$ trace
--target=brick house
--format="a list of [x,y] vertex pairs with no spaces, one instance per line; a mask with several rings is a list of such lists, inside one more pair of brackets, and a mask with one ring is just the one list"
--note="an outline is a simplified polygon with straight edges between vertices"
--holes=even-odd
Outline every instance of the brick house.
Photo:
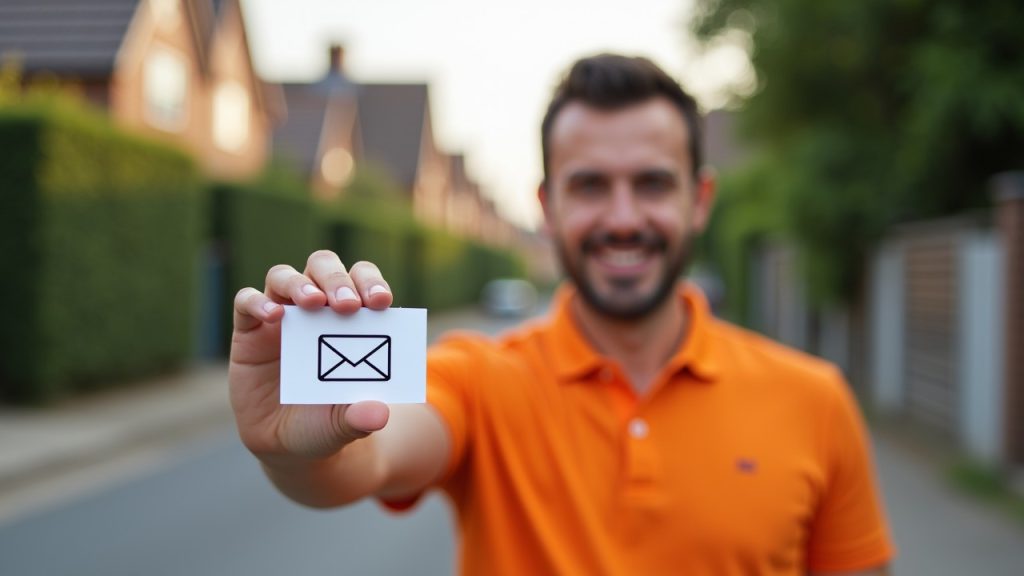
[[241,179],[261,171],[266,161],[273,118],[280,113],[270,107],[272,93],[253,70],[240,0],[93,0],[76,4],[54,0],[0,0],[0,60],[13,60],[21,67],[26,83],[49,77],[77,86],[88,100],[109,112],[110,116],[124,127],[175,142],[191,152],[210,176]]
[[330,48],[330,69],[322,79],[313,83],[290,83],[281,85],[289,116],[276,129],[274,135],[274,155],[294,167],[307,178],[316,195],[326,200],[339,196],[357,164],[366,163],[382,170],[397,183],[422,221],[437,225],[445,224],[450,183],[450,158],[437,147],[433,135],[428,86],[422,83],[354,83],[344,71],[344,48],[336,45]]

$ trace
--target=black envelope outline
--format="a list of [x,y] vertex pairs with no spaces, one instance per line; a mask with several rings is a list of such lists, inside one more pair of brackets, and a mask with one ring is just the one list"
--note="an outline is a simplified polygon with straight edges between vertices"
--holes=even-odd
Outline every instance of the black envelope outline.
[[[339,381],[360,382],[368,382],[391,381],[391,337],[387,335],[362,334],[358,335],[325,334],[318,337],[317,354],[317,368],[318,380],[322,382],[335,382]],[[340,338],[344,339],[363,338],[382,338],[381,343],[366,354],[356,362],[352,362],[342,353],[328,343],[327,338],[335,339]],[[334,377],[329,376],[340,366],[347,363],[354,366],[364,363],[380,375],[380,378],[356,378]],[[387,346],[387,373],[382,372],[375,365],[365,361],[383,346]],[[324,373],[320,374],[320,367],[322,363],[322,352],[325,345],[342,359]]]

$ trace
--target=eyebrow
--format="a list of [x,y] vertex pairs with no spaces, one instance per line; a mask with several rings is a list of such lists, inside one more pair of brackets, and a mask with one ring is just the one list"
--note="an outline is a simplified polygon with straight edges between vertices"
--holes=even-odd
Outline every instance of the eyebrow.
[[572,186],[595,181],[604,181],[608,179],[607,175],[599,171],[586,169],[573,172],[567,179],[567,185]]
[[[634,181],[653,180],[670,182],[674,182],[678,180],[678,175],[677,171],[666,168],[648,168],[635,173],[630,176],[630,180]],[[568,187],[576,186],[587,183],[600,182],[606,182],[610,177],[605,173],[601,171],[588,169],[582,169],[570,174],[566,181]]]
[[643,170],[633,176],[634,180],[650,179],[667,180],[675,181],[678,177],[677,171],[663,168],[653,168],[649,169]]

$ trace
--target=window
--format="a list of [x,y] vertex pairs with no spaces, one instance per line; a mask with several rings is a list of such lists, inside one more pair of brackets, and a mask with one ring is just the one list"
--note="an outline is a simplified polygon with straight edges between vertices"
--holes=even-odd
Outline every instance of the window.
[[188,84],[186,61],[179,54],[164,48],[156,48],[145,59],[143,74],[143,86],[146,118],[152,125],[168,131],[180,131],[185,127]]
[[241,84],[235,81],[227,81],[219,84],[215,91],[213,101],[213,119],[212,126],[214,143],[221,149],[230,152],[239,152],[244,149],[248,141],[250,133],[250,106],[249,95]]

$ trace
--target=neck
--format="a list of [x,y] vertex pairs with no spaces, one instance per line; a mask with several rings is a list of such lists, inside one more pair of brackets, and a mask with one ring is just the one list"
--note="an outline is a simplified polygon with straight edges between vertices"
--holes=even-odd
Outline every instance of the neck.
[[647,392],[661,369],[677,350],[686,332],[687,319],[685,308],[675,292],[654,310],[642,318],[626,320],[603,315],[586,304],[578,295],[574,296],[571,304],[574,317],[580,329],[597,351],[619,363],[628,378],[633,389],[639,394]]

